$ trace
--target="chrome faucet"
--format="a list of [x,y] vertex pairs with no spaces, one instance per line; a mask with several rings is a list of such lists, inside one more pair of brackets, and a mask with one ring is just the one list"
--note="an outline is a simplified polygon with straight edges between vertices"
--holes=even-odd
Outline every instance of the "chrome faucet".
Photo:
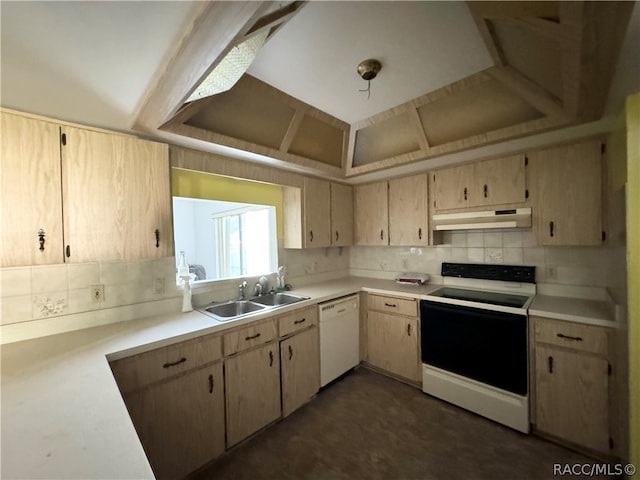
[[248,286],[247,281],[243,281],[239,286],[239,298],[241,299],[245,299],[245,291],[247,287]]

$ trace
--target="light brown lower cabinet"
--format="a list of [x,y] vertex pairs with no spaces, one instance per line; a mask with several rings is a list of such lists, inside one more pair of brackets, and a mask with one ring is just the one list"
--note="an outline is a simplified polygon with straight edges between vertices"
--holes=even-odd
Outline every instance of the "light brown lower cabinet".
[[125,395],[125,402],[156,479],[178,479],[183,477],[223,453],[225,449],[224,385],[222,362],[197,369],[185,374]]
[[280,342],[282,402],[282,413],[284,418],[306,403],[318,392],[320,384],[319,341],[318,330],[315,326]]
[[420,380],[420,367],[418,333],[418,318],[412,317],[400,316],[369,310],[367,321],[367,359],[369,364],[409,380],[416,382]]
[[532,317],[535,322],[535,408],[536,430],[598,452],[609,454],[609,376],[610,366],[607,356],[607,332],[604,328]]
[[270,423],[278,419],[281,415],[280,392],[280,358],[278,342],[272,342],[259,348],[238,354],[225,360],[225,377],[227,432],[227,448],[233,446]]

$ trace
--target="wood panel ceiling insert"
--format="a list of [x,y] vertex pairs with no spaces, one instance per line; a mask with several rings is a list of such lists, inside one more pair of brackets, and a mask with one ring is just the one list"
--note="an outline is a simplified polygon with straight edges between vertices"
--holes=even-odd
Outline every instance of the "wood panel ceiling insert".
[[547,1],[469,1],[467,5],[494,61],[495,66],[364,120],[351,126],[246,74],[231,91],[218,96],[181,105],[193,89],[233,46],[260,31],[268,30],[271,34],[296,13],[306,2],[289,2],[273,13],[273,2],[212,2],[203,6],[152,90],[147,96],[136,121],[136,128],[143,131],[169,132],[262,155],[336,177],[356,175],[597,119],[602,115],[618,56],[635,2]]

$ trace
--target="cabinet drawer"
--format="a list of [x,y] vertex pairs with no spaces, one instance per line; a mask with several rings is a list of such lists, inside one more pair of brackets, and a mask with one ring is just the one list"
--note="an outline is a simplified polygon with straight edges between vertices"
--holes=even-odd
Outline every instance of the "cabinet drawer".
[[534,317],[535,325],[535,342],[550,344],[605,356],[607,355],[608,335],[606,329],[594,326]]
[[277,332],[275,319],[269,321],[255,324],[242,329],[231,332],[224,335],[224,352],[225,356],[231,355],[250,348],[257,345],[267,343],[277,338]]
[[151,351],[118,360],[111,363],[111,368],[120,389],[123,393],[138,389],[159,381],[206,364],[213,362],[222,358],[222,350],[221,337],[217,335],[206,336],[160,348]]
[[368,308],[372,310],[403,315],[416,317],[418,313],[417,302],[415,299],[408,299],[368,294]]
[[316,304],[314,306],[298,310],[288,314],[279,317],[278,321],[279,323],[279,333],[281,337],[317,324],[318,315]]

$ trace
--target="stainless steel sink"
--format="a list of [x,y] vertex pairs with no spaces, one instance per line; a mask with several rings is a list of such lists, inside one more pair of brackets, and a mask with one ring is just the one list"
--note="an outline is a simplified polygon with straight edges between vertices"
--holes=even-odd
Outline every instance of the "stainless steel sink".
[[204,313],[206,313],[221,321],[231,320],[243,315],[265,309],[266,305],[262,305],[246,300],[238,300],[213,305],[200,310]]
[[310,298],[289,293],[272,293],[245,300],[236,300],[210,305],[197,310],[221,322],[234,320],[256,312],[268,310],[309,299]]
[[310,297],[305,297],[288,293],[271,293],[268,294],[252,298],[251,301],[262,305],[271,306],[280,306],[287,305],[308,299]]

